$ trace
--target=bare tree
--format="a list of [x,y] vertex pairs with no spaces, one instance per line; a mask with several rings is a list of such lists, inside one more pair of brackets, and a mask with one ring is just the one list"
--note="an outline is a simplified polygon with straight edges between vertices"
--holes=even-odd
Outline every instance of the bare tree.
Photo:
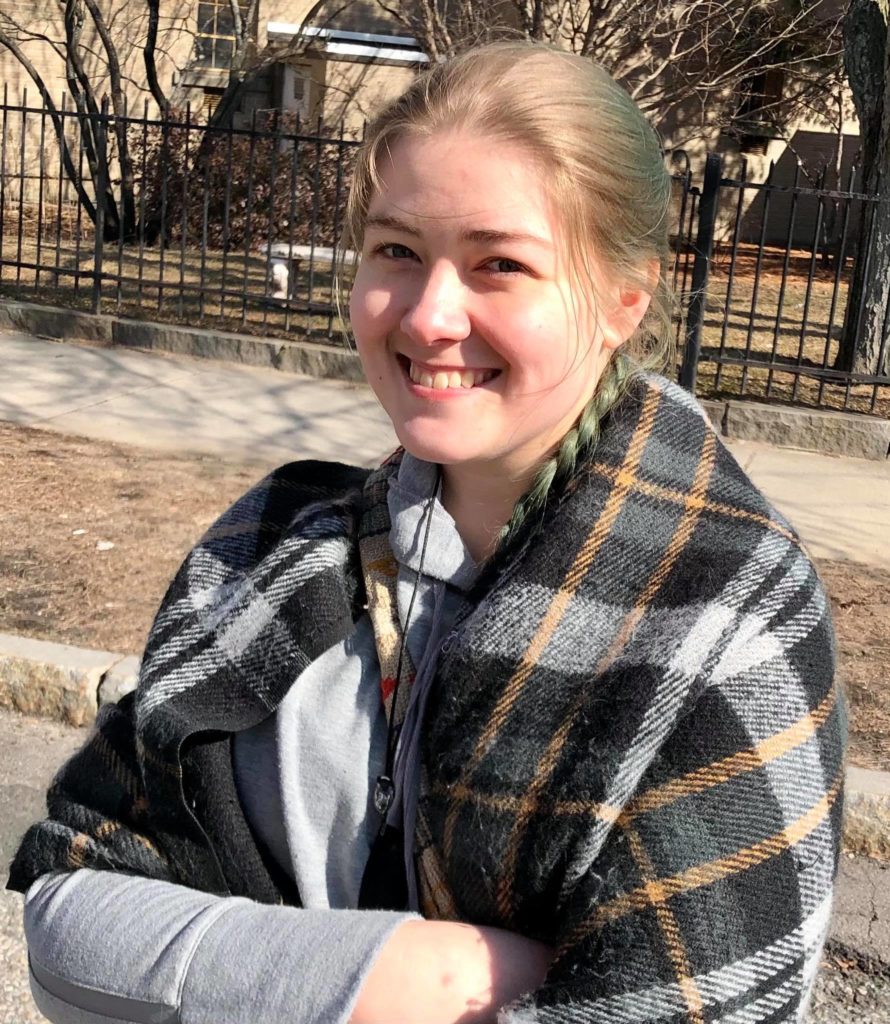
[[431,61],[440,61],[475,43],[480,43],[496,36],[510,20],[510,5],[497,0],[424,0],[378,0],[378,6],[398,23],[410,31]]
[[860,125],[861,184],[864,191],[877,197],[879,201],[864,203],[857,259],[848,298],[843,337],[836,364],[839,370],[890,376],[890,40],[887,0],[851,0],[844,22],[845,62]]
[[763,0],[759,3],[740,3],[736,0],[468,0],[379,0],[380,6],[417,38],[431,59],[441,59],[478,40],[502,35],[546,41],[599,61],[626,87],[643,110],[657,122],[681,110],[683,118],[675,118],[694,136],[706,128],[732,131],[739,118],[739,95],[774,70],[783,78],[781,93],[756,95],[758,122],[778,128],[802,108],[818,107],[825,102],[824,78],[841,60],[840,18],[830,0]]
[[[35,84],[53,124],[65,173],[77,192],[86,214],[95,222],[101,211],[106,240],[135,237],[136,219],[133,166],[127,135],[127,93],[124,67],[130,51],[122,55],[118,39],[128,39],[127,25],[113,25],[113,19],[122,13],[92,0],[60,0],[44,6],[46,15],[56,15],[58,34],[52,33],[52,23],[35,29],[33,15],[27,25],[8,12],[0,12],[0,45],[10,52]],[[79,164],[72,156],[66,132],[67,111],[59,109],[45,79],[27,53],[35,44],[47,48],[60,61],[73,107],[92,188],[88,191]],[[155,69],[159,0],[148,0],[148,8],[154,18],[155,30],[145,46],[145,61],[158,81]],[[114,146],[108,146],[105,134],[110,123],[114,134]],[[121,183],[117,196],[112,183],[116,178]],[[116,162],[116,173],[112,173],[111,160]],[[114,116],[109,117],[108,103]]]
[[[169,56],[162,46],[162,38],[193,36],[194,2],[149,0],[143,5],[116,0],[45,0],[46,25],[33,16],[26,21],[0,10],[0,46],[12,54],[37,88],[55,131],[65,174],[77,192],[85,213],[97,224],[101,216],[105,241],[132,241],[139,236],[151,241],[156,232],[138,223],[135,176],[127,123],[128,97],[141,91],[152,99],[165,119],[171,115],[171,104],[158,70],[159,59],[169,63]],[[353,0],[317,0],[291,39],[259,46],[259,0],[229,0],[234,28],[234,50],[227,83],[210,121],[212,125],[229,123],[246,82],[273,64],[303,52],[311,40],[303,31],[303,26],[342,12]],[[30,58],[36,47],[55,55],[64,74],[73,109],[61,110],[40,69],[46,62]],[[75,117],[87,168],[84,174],[72,153],[65,121]],[[194,157],[198,162],[206,158],[206,147],[199,147]]]

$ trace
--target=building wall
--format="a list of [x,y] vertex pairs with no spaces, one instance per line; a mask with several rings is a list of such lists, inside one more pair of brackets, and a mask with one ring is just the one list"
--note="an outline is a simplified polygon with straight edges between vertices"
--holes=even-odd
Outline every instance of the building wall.
[[[414,66],[382,62],[365,62],[341,58],[324,52],[324,46],[309,46],[305,52],[287,62],[310,83],[306,99],[299,101],[292,96],[292,75],[285,75],[283,98],[285,107],[301,104],[313,119],[321,116],[328,125],[345,121],[347,132],[359,132],[362,126],[381,106],[404,90],[415,74]],[[349,31],[401,35],[405,32],[371,0],[359,0],[329,20],[322,17],[314,23],[319,27],[331,27]],[[263,30],[268,20],[299,25],[313,5],[311,0],[275,0],[264,5]]]
[[343,118],[348,131],[359,132],[365,121],[370,120],[390,100],[395,98],[408,87],[416,72],[411,67],[376,64],[361,64],[349,61],[329,60],[326,67],[325,110],[326,117],[333,122]]
[[[763,235],[766,246],[787,246],[808,251],[824,245],[834,246],[839,242],[844,207],[849,206],[847,233],[848,253],[858,227],[861,204],[854,200],[839,207],[830,199],[820,203],[818,197],[802,193],[793,202],[792,193],[780,190],[792,188],[796,182],[799,189],[815,189],[825,171],[824,187],[834,191],[845,190],[860,150],[858,133],[845,133],[839,141],[835,133],[814,128],[793,130],[788,140],[772,147],[768,157],[759,157],[753,174],[749,171],[746,179],[761,182],[766,180],[772,164],[771,183],[781,189],[770,193],[768,207],[765,192],[748,191],[741,213],[740,240],[758,243],[765,215],[767,224]],[[837,177],[836,166],[838,140],[842,146],[840,183]],[[735,216],[734,208],[725,213]],[[729,166],[728,173],[738,173]]]
[[[684,128],[683,112],[658,126],[666,150],[673,150],[679,142],[685,156],[675,160],[673,167],[677,172],[689,167],[695,186],[702,183],[706,155],[711,152],[720,154],[724,178],[763,184],[771,174],[771,183],[781,189],[794,186],[796,170],[800,166],[797,183],[800,188],[816,188],[824,169],[826,189],[839,189],[836,167],[839,143],[842,149],[840,182],[845,184],[859,151],[859,128],[849,90],[845,88],[843,129],[839,137],[837,128],[814,116],[792,122],[783,137],[770,139],[762,152],[746,150],[739,140],[722,134],[716,127],[707,128],[691,140]],[[739,193],[726,188],[721,191],[715,234],[718,241],[731,240],[737,218],[741,220],[739,237],[741,242],[760,243],[763,211],[768,215],[764,244],[782,246],[789,242],[795,248],[810,249],[816,237],[824,237],[828,203],[822,205],[822,225],[816,224],[821,210],[817,198],[803,196],[795,203],[793,221],[791,195],[774,191],[766,208],[763,191],[743,189],[739,206]],[[850,232],[858,222],[858,210],[851,209]]]

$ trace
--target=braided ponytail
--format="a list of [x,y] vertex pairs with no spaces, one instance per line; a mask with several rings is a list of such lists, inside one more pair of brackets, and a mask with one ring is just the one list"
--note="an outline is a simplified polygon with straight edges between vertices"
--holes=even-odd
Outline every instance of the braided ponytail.
[[623,395],[632,370],[632,362],[623,354],[618,352],[605,370],[592,397],[582,411],[577,423],[564,437],[556,453],[541,466],[531,487],[515,505],[510,519],[501,532],[499,540],[500,548],[509,543],[523,526],[542,514],[551,493],[561,490],[574,474],[577,464],[592,453],[599,439],[603,420]]

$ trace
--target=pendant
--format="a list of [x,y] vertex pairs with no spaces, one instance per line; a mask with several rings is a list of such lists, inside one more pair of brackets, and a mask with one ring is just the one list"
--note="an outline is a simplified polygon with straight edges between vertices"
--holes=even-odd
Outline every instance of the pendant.
[[373,803],[376,811],[383,817],[387,814],[393,802],[395,789],[392,779],[384,775],[382,775],[377,778],[373,794]]

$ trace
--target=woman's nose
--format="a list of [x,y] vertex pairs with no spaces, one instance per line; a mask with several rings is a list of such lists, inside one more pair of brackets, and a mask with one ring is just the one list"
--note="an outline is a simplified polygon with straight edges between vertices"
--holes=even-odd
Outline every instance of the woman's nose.
[[430,268],[429,272],[419,283],[419,289],[412,299],[403,316],[401,326],[404,333],[419,344],[431,345],[440,342],[463,340],[470,334],[470,319],[466,305],[467,297],[466,290],[456,269],[445,264],[440,264]]

